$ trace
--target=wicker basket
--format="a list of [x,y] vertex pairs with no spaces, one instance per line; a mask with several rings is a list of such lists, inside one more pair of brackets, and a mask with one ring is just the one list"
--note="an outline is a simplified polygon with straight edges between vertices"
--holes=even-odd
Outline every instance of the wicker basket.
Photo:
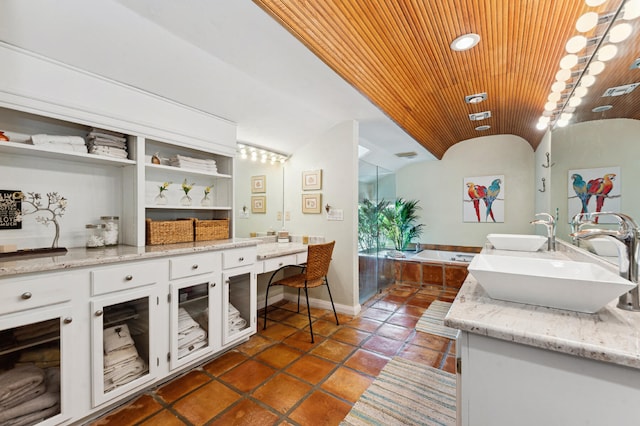
[[194,229],[193,220],[157,221],[153,221],[150,219],[146,219],[146,245],[152,245],[167,244],[185,242],[190,242],[194,241]]
[[193,219],[195,230],[195,241],[202,241],[226,239],[229,239],[229,219],[209,220],[203,220]]

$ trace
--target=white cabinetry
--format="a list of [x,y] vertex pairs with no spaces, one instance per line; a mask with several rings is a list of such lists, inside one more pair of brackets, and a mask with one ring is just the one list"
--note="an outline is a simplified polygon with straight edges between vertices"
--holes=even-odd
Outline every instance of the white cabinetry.
[[191,362],[196,361],[219,350],[221,346],[220,308],[221,304],[220,261],[220,254],[215,252],[175,257],[169,260],[171,281],[170,286],[170,352],[169,357],[171,370],[181,367]]
[[222,297],[222,343],[223,347],[248,337],[256,332],[257,322],[256,302],[257,292],[256,276],[254,263],[256,258],[256,248],[252,248],[229,250],[222,253],[223,272],[222,277],[223,284]]

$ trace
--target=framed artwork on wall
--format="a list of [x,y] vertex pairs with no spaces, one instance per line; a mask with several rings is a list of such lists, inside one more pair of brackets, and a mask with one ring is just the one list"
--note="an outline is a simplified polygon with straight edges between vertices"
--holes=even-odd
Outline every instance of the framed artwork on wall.
[[[568,218],[569,222],[578,213],[588,213],[609,211],[610,212],[621,212],[621,174],[620,167],[606,167],[602,168],[568,170]],[[614,219],[610,217],[604,218],[596,218],[595,223],[615,223]]]
[[504,223],[505,199],[504,175],[491,175],[493,176],[469,177],[464,178],[463,187],[463,222],[491,222]]
[[254,193],[265,193],[266,191],[266,177],[265,175],[261,175],[259,176],[252,176],[251,179],[251,192]]
[[302,194],[302,212],[310,214],[321,214],[321,204],[322,204],[321,200],[322,196],[321,193],[316,193],[314,194]]
[[303,171],[302,176],[302,188],[304,191],[313,190],[318,190],[322,189],[322,171],[320,168],[319,170]]
[[266,213],[266,196],[252,196],[251,199],[251,212],[254,213]]

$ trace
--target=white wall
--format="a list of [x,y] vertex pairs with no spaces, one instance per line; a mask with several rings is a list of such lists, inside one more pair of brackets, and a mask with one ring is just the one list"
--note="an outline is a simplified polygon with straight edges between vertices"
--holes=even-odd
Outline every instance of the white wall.
[[[357,170],[358,158],[357,154],[358,126],[356,122],[348,121],[337,125],[294,153],[285,165],[285,210],[291,211],[291,221],[285,223],[291,234],[315,235],[324,236],[326,241],[336,240],[329,276],[329,280],[334,302],[359,310],[358,297],[357,232]],[[308,191],[308,193],[322,192],[322,206],[328,204],[333,208],[343,210],[344,221],[328,221],[324,207],[321,214],[302,214],[302,171],[323,169],[322,189],[318,191]],[[329,300],[325,287],[311,291],[310,297]]]
[[[421,221],[426,225],[420,243],[471,246],[483,246],[487,233],[534,233],[533,227],[529,224],[534,214],[534,170],[533,166],[534,154],[530,145],[522,138],[512,135],[498,135],[476,138],[460,142],[450,148],[440,161],[412,164],[398,171],[396,176],[397,188],[397,196],[407,199],[419,199],[422,209],[419,213]],[[483,176],[490,175],[505,175],[505,223],[463,223],[463,198],[466,193],[463,183],[464,177]]]
[[551,195],[551,209],[559,208],[560,216],[556,236],[569,241],[569,220],[567,211],[568,183],[568,171],[576,169],[620,166],[621,177],[615,182],[621,186],[621,211],[640,221],[640,198],[638,194],[637,185],[640,180],[640,139],[640,120],[626,119],[608,119],[576,124],[553,131],[552,142],[552,161],[557,164],[551,168],[551,179],[553,183]]

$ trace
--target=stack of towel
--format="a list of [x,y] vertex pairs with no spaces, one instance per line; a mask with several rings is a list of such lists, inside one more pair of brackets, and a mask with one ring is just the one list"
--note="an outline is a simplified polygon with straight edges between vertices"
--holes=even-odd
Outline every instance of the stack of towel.
[[178,314],[178,358],[182,358],[192,352],[207,345],[207,333],[190,315],[184,308],[180,307]]
[[77,136],[62,136],[42,134],[38,134],[36,135],[32,135],[30,139],[31,144],[47,150],[66,152],[76,152],[87,153],[87,149],[84,138]]
[[229,303],[228,316],[228,326],[229,334],[235,333],[245,328],[247,324],[246,320],[241,317],[238,309],[234,307],[231,303]]
[[58,346],[42,347],[38,347],[20,352],[19,358],[15,366],[30,365],[34,365],[40,368],[60,367],[60,350]]
[[0,423],[4,426],[18,426],[34,424],[60,413],[60,369],[57,367],[44,370],[33,365],[22,365],[7,371],[0,373]]
[[104,355],[104,392],[109,392],[117,387],[130,382],[142,376],[147,373],[148,367],[144,361],[139,355],[127,325],[123,324],[104,329],[103,333]]
[[60,333],[60,322],[54,319],[49,321],[34,323],[17,328],[13,330],[13,335],[17,343],[27,343],[32,340],[37,339],[44,339],[50,337],[59,337]]
[[124,134],[107,130],[95,128],[92,128],[90,132],[87,136],[87,144],[88,152],[92,154],[123,159],[127,159],[128,157],[126,138]]
[[212,159],[201,159],[180,155],[175,155],[169,158],[169,165],[176,167],[191,169],[213,173],[217,173],[217,168],[216,161]]

